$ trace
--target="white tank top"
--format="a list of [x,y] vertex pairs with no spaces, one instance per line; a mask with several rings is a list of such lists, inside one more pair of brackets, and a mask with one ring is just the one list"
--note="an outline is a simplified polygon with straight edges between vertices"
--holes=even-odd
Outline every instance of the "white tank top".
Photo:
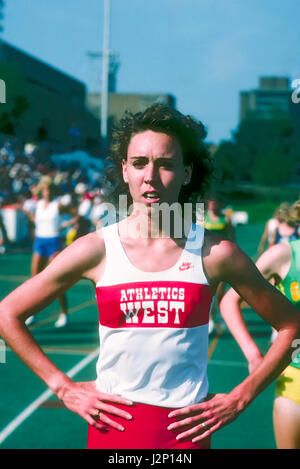
[[99,311],[100,354],[97,364],[97,389],[109,394],[119,394],[135,402],[165,407],[181,407],[193,404],[205,398],[208,390],[207,367],[208,345],[208,326],[209,316],[213,301],[213,295],[203,270],[201,254],[204,234],[204,227],[192,224],[185,248],[176,264],[170,269],[159,272],[148,272],[142,271],[132,265],[125,252],[119,238],[117,224],[102,228],[106,252],[106,268],[103,276],[96,286],[96,294]]
[[61,221],[61,217],[59,211],[59,204],[58,200],[54,200],[50,202],[46,207],[45,205],[45,201],[46,200],[42,199],[37,202],[35,216],[35,237],[50,238],[59,236],[59,228]]

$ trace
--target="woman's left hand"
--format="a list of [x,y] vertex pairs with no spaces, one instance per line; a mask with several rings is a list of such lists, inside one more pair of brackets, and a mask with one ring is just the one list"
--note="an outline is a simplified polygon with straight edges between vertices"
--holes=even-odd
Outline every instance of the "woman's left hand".
[[[182,430],[182,433],[178,433],[176,437],[177,440],[185,438],[191,439],[193,442],[197,442],[209,436],[216,431],[235,420],[243,410],[243,407],[237,397],[230,394],[210,394],[204,402],[179,409],[171,412],[167,417],[175,417],[181,419],[169,425],[168,430]],[[181,427],[188,427],[188,429],[184,428]]]

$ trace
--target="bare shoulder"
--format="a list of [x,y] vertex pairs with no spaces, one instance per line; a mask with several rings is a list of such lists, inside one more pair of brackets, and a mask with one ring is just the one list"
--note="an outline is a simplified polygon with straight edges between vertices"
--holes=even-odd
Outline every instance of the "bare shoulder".
[[282,244],[278,244],[274,245],[268,249],[261,255],[259,259],[264,259],[262,258],[269,259],[279,260],[282,262],[291,258],[291,251],[290,247],[288,243],[280,243]]
[[69,246],[62,252],[64,252],[69,255],[73,254],[80,257],[85,257],[87,260],[96,257],[95,261],[99,260],[103,256],[104,250],[104,241],[101,232],[93,232],[79,238]]
[[259,269],[265,277],[270,278],[273,276],[277,275],[281,278],[285,277],[290,267],[291,259],[291,249],[288,243],[283,243],[281,244],[277,244],[271,247],[263,253],[257,261],[256,264]]
[[237,273],[247,265],[252,262],[249,258],[234,242],[223,236],[206,230],[205,233],[203,249],[203,264],[211,284],[212,285],[219,283],[221,281],[228,281],[235,272]]
[[78,277],[89,278],[89,272],[99,266],[102,262],[105,255],[105,246],[101,231],[97,231],[86,235],[79,238],[66,248],[51,262],[47,268],[48,272],[54,270],[61,272],[62,275],[73,274]]
[[97,259],[103,255],[105,248],[104,240],[102,234],[102,230],[98,230],[81,237],[75,241],[74,246],[78,251],[82,251],[88,257],[96,256]]

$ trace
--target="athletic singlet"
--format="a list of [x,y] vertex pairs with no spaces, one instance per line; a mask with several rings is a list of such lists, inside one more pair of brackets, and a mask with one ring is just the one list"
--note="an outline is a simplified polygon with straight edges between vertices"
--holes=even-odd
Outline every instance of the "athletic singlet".
[[35,233],[36,237],[46,238],[50,238],[59,236],[59,226],[61,221],[61,217],[59,211],[59,204],[57,200],[53,200],[45,207],[45,201],[46,200],[42,199],[37,202],[35,214],[35,226],[36,224]]
[[[289,243],[291,250],[291,263],[289,271],[286,276],[278,286],[278,289],[300,310],[300,240],[296,240]],[[300,352],[294,361],[290,362],[290,366],[300,369]]]
[[205,398],[208,390],[207,367],[208,343],[208,322],[213,299],[211,290],[203,270],[201,253],[204,235],[204,227],[193,224],[184,249],[179,259],[172,268],[159,272],[148,272],[142,271],[132,265],[127,256],[120,241],[117,224],[113,224],[102,229],[106,252],[106,268],[103,276],[96,286],[96,294],[99,311],[100,354],[97,364],[97,387],[100,391],[111,394],[118,394],[135,402],[164,407],[181,407],[193,404]]
[[288,243],[295,240],[299,239],[299,229],[297,226],[294,231],[291,235],[282,235],[279,233],[278,226],[275,231],[275,244]]
[[211,231],[219,233],[225,232],[227,227],[227,222],[226,217],[225,215],[221,215],[216,219],[212,219],[209,214],[210,213],[207,213],[205,219],[205,225],[204,223],[205,228]]

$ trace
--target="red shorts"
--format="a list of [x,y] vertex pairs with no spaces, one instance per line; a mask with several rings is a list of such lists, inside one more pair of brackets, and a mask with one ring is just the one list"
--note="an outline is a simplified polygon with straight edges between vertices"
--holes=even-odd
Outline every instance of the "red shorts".
[[132,420],[128,420],[112,415],[109,416],[114,421],[121,424],[125,431],[121,432],[110,427],[105,431],[100,431],[90,425],[88,429],[88,434],[87,449],[210,449],[210,437],[196,443],[192,443],[191,439],[176,440],[176,435],[183,432],[185,428],[174,431],[167,430],[168,425],[178,420],[175,418],[168,418],[168,414],[175,409],[152,406],[144,404],[134,404],[134,406],[124,406],[118,404],[118,407],[126,411],[132,415]]

